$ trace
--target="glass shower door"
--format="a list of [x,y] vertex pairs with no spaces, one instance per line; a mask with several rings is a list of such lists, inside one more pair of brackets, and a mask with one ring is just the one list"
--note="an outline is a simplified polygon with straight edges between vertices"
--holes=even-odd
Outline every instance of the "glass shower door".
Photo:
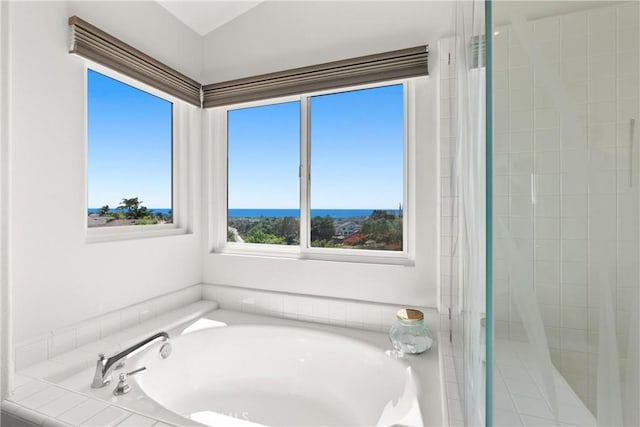
[[638,159],[639,49],[640,6],[638,2],[595,3],[586,2],[494,2],[492,82],[493,124],[492,218],[494,347],[493,392],[490,403],[496,425],[639,425],[638,319],[640,278],[638,274],[640,233]]

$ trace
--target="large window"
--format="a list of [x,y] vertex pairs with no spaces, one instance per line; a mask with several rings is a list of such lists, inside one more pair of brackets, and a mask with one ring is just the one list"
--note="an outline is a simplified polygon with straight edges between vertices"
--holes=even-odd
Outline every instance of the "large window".
[[172,197],[172,162],[173,106],[171,102],[92,70],[88,70],[87,80],[88,186],[88,227],[101,227],[135,225],[169,224],[173,222]]
[[243,108],[228,109],[226,113],[227,135],[227,244],[234,246],[251,244],[299,246],[302,251],[313,252],[330,250],[347,251],[405,252],[406,248],[404,214],[406,186],[405,153],[405,92],[403,83],[383,86],[300,97],[289,102],[269,103]]

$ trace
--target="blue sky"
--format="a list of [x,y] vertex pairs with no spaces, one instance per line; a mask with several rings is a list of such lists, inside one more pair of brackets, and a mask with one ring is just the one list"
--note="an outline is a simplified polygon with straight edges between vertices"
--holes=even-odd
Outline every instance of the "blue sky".
[[299,207],[299,189],[298,170],[300,158],[300,102],[290,102],[265,106],[228,111],[228,207],[233,209],[252,208],[266,209],[271,208],[281,208],[294,209]]
[[98,208],[107,204],[112,208],[117,207],[122,198],[138,197],[147,208],[171,208],[171,195],[172,177],[171,164],[172,130],[172,103],[112,79],[89,69],[88,76],[88,208]]
[[[403,85],[391,86],[312,97],[310,101],[311,151],[311,209],[396,209],[403,198]],[[88,71],[88,208],[98,208],[107,204],[112,208],[117,207],[122,198],[139,197],[149,209],[171,208],[171,185],[172,103],[92,71]],[[232,209],[294,209],[299,208],[300,102],[290,102],[228,111],[228,206]]]
[[[396,209],[403,199],[403,89],[401,84],[379,88],[312,97],[310,102],[311,118],[311,209]],[[300,155],[300,102],[285,103],[229,111],[228,116],[228,205],[231,209],[252,208],[269,209],[298,208],[299,202],[298,168]]]

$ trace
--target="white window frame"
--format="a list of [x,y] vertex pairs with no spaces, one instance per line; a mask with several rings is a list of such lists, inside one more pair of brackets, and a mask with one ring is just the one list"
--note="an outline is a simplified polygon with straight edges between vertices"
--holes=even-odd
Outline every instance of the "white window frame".
[[[381,264],[414,265],[415,255],[414,229],[415,197],[415,84],[414,79],[404,79],[350,87],[238,104],[210,109],[207,118],[209,135],[213,142],[209,160],[213,167],[209,170],[208,182],[212,184],[209,201],[211,239],[210,252],[228,255],[251,256],[322,260],[330,261]],[[388,86],[397,84],[403,84],[404,141],[403,160],[403,251],[393,251],[357,249],[315,248],[310,246],[310,212],[309,208],[310,156],[310,136],[307,128],[309,121],[309,99],[315,96]],[[282,103],[299,101],[301,106],[300,137],[300,245],[277,245],[227,242],[227,119],[229,111],[234,110]]]
[[[125,75],[96,63],[86,60],[84,70],[84,78],[85,146],[85,163],[84,176],[85,180],[84,225],[86,232],[86,243],[92,243],[179,235],[189,233],[190,204],[188,198],[188,146],[187,141],[189,133],[189,122],[186,109],[190,107],[185,102]],[[92,70],[130,86],[172,103],[172,215],[172,224],[112,226],[106,227],[88,227],[86,218],[88,210],[88,150],[89,146],[88,135],[88,70]]]

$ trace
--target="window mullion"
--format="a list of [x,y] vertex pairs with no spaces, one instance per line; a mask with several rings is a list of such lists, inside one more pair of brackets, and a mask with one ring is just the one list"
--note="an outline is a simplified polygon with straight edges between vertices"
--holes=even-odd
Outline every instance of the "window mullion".
[[309,96],[301,96],[300,121],[300,243],[301,251],[305,251],[309,246],[310,232],[309,228],[310,224],[309,198],[310,190],[310,147],[309,143],[310,125]]

